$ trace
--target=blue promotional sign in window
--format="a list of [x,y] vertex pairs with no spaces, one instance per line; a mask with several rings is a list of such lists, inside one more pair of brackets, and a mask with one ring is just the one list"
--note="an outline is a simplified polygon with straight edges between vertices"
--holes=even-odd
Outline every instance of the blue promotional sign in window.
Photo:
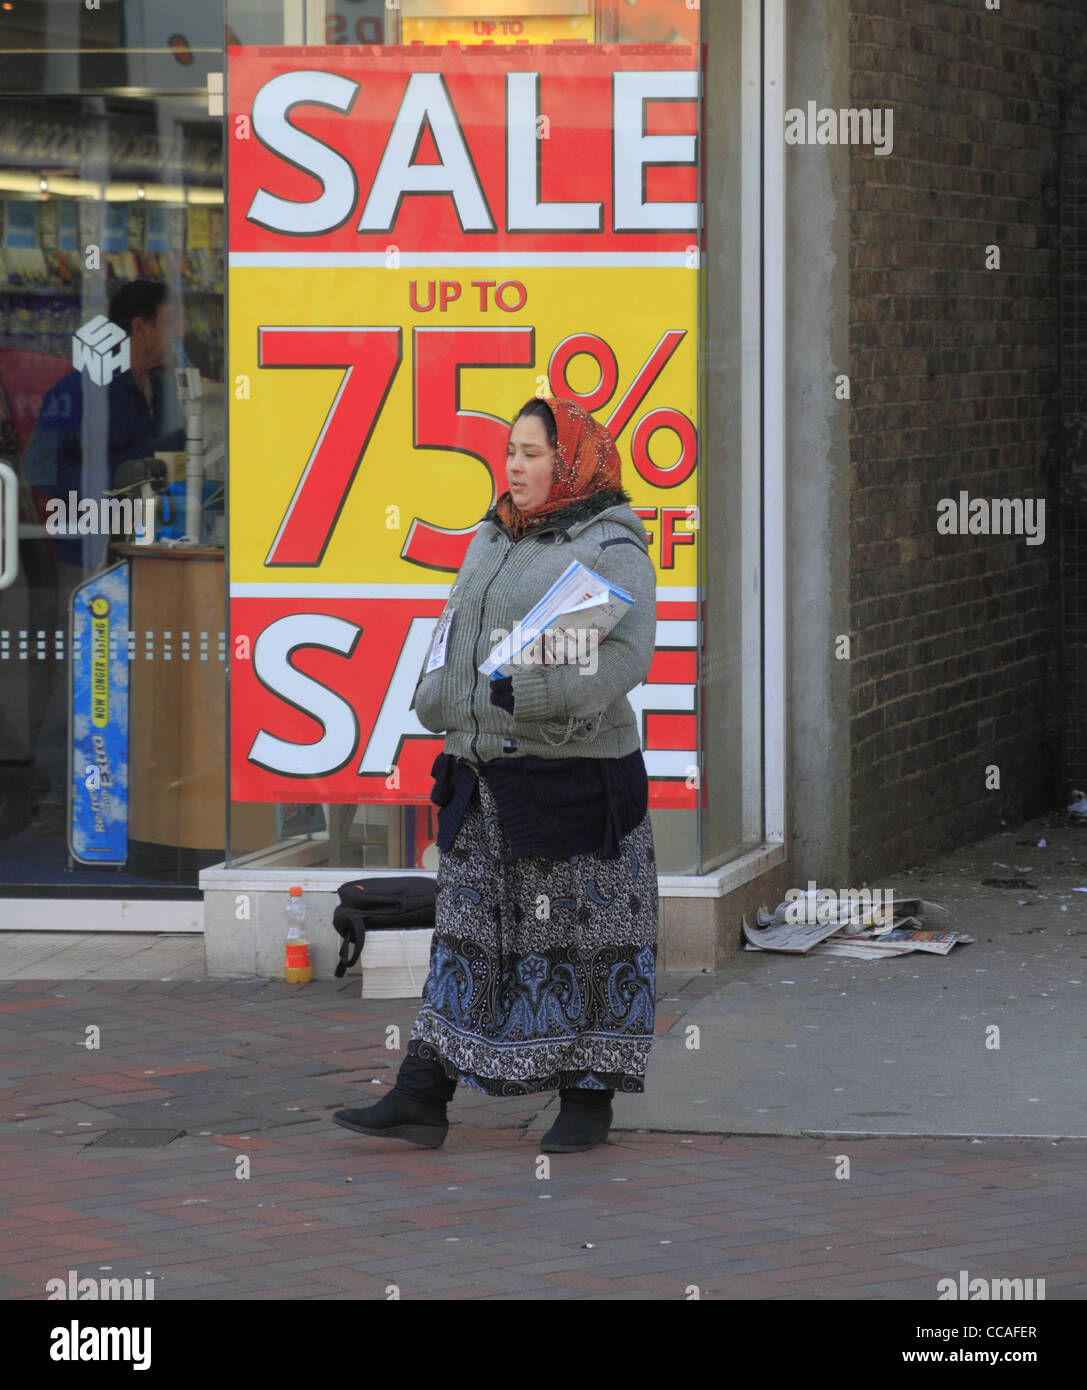
[[128,783],[128,756],[130,568],[127,561],[89,579],[74,591],[72,603],[72,734],[70,851],[75,861],[86,864],[125,864],[127,857]]
[[104,236],[104,248],[107,253],[125,252],[128,248],[128,204],[117,202],[106,204]]
[[38,247],[38,206],[34,203],[11,200],[5,204],[4,235],[4,245],[10,249],[30,249]]

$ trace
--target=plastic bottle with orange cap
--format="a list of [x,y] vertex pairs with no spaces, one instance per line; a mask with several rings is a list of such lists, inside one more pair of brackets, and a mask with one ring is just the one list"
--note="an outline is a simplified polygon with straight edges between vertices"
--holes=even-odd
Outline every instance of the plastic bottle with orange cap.
[[307,917],[307,906],[303,899],[301,886],[294,885],[289,888],[289,898],[286,910],[288,925],[286,941],[285,967],[284,978],[289,983],[307,983],[312,980],[313,970],[309,955],[309,942],[304,930]]

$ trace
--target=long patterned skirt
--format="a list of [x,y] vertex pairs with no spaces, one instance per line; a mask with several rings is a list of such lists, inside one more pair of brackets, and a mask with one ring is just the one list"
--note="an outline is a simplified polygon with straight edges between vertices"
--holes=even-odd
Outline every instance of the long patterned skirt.
[[617,860],[588,853],[563,860],[531,855],[514,861],[485,775],[479,779],[450,850],[441,856],[437,879],[436,923],[422,1004],[412,1028],[407,1052],[438,1061],[449,1078],[491,1095],[522,1095],[567,1087],[642,1092],[654,1028],[658,911],[656,861],[649,813],[622,842]]

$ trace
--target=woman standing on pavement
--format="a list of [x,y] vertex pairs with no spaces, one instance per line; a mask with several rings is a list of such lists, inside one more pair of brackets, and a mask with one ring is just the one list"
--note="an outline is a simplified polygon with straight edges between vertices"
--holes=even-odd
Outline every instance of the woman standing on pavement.
[[[338,1111],[334,1119],[351,1130],[438,1147],[449,1129],[445,1109],[459,1082],[490,1095],[521,1095],[559,1089],[561,1113],[540,1144],[548,1152],[579,1152],[607,1139],[615,1089],[641,1093],[653,1034],[658,916],[656,865],[639,725],[626,694],[646,679],[654,650],[656,578],[645,531],[621,485],[619,456],[608,432],[577,402],[531,399],[516,417],[508,440],[507,490],[479,524],[438,625],[411,704],[425,728],[447,735],[433,770],[439,824],[436,926],[423,999],[394,1089],[373,1107]],[[586,659],[563,665],[519,664],[511,676],[492,682],[477,667],[575,559],[633,595],[634,604]]]

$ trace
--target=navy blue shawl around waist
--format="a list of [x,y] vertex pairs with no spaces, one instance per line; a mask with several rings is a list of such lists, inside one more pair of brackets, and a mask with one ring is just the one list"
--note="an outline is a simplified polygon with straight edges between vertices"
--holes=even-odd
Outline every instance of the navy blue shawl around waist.
[[648,810],[648,778],[640,749],[622,758],[579,758],[553,759],[530,756],[503,758],[478,764],[443,753],[436,758],[431,771],[435,781],[430,800],[439,807],[437,847],[444,852],[450,850],[479,774],[485,776],[497,804],[501,823],[509,838],[513,860],[534,855],[563,859],[586,853],[597,853],[604,858],[617,858],[620,841],[643,820]]

